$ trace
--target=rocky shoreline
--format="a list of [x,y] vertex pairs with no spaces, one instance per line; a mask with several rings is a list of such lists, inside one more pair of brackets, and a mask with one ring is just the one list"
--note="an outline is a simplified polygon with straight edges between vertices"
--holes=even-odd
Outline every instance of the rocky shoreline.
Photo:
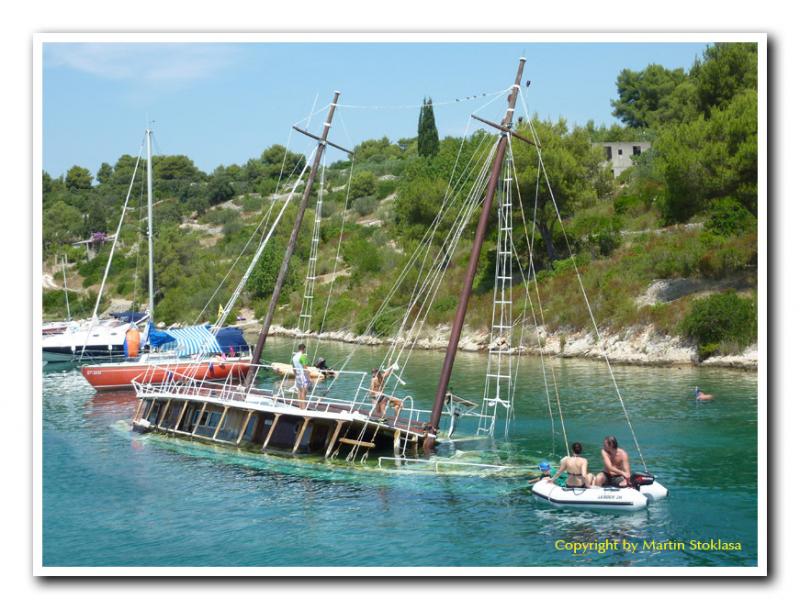
[[[525,330],[526,345],[519,349],[522,354],[535,355],[539,353],[538,342],[535,334],[538,330],[545,355],[568,358],[603,359],[606,355],[612,363],[651,366],[693,366],[735,368],[746,370],[758,370],[758,345],[749,346],[742,354],[712,357],[700,363],[696,348],[680,338],[659,334],[651,325],[615,333],[603,333],[599,344],[592,333],[547,332],[541,327],[537,329],[530,327]],[[394,339],[360,335],[345,330],[320,333],[319,339],[363,345],[383,345],[391,343]],[[431,329],[416,344],[416,349],[445,350],[449,337],[449,326],[443,325]],[[490,347],[488,332],[464,330],[459,346],[460,350],[471,352],[487,351]],[[302,334],[300,330],[273,325],[270,334],[288,337],[317,337],[316,333]]]

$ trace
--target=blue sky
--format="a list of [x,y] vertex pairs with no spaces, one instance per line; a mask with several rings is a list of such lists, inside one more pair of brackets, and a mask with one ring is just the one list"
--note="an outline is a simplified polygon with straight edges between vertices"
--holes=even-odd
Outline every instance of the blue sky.
[[[349,148],[365,139],[386,136],[393,140],[416,135],[419,105],[424,96],[433,98],[439,135],[463,135],[469,114],[492,99],[490,95],[511,85],[520,55],[528,58],[523,79],[533,81],[525,91],[527,106],[542,117],[582,124],[592,118],[597,124],[614,122],[609,101],[616,96],[615,78],[623,68],[640,69],[651,63],[689,68],[707,45],[699,43],[517,43],[202,43],[44,43],[43,48],[43,169],[58,176],[74,165],[86,166],[94,174],[102,161],[113,163],[122,153],[137,154],[147,118],[154,120],[156,154],[186,154],[205,172],[221,164],[243,163],[274,143],[286,144],[291,125],[307,117],[315,101],[317,110],[329,102],[335,89],[343,92],[329,139]],[[506,108],[502,96],[479,112],[487,118],[498,118]],[[295,133],[289,148],[306,153],[313,143]],[[310,131],[318,132],[325,113],[319,112],[311,118]]]

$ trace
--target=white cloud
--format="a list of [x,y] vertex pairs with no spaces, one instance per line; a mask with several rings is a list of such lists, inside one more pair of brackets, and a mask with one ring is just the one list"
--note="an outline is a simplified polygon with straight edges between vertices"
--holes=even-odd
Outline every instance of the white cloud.
[[222,44],[149,43],[46,43],[44,47],[45,67],[64,67],[112,80],[128,80],[164,84],[180,85],[212,76],[232,64],[236,54],[233,46]]

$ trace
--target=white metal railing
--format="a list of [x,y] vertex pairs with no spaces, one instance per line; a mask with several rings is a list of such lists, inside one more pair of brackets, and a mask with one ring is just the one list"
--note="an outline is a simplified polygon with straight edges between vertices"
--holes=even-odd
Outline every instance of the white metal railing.
[[[237,368],[232,366],[226,378],[208,379],[208,361],[202,361],[195,370],[178,371],[174,363],[168,364],[155,363],[132,382],[139,399],[165,397],[182,400],[201,398],[210,399],[224,403],[238,402],[244,408],[263,408],[270,405],[258,404],[266,399],[272,406],[295,407],[299,412],[310,411],[317,413],[346,413],[366,422],[374,419],[377,402],[366,383],[369,374],[362,371],[337,371],[329,378],[323,375],[313,381],[306,397],[301,400],[296,384],[290,382],[291,373],[279,375],[272,388],[245,387],[236,372]],[[412,395],[400,397],[390,397],[402,401],[400,412],[380,423],[407,433],[405,439],[407,444],[409,433],[419,434],[429,420],[430,410],[415,408]],[[266,370],[276,375],[271,365],[248,363],[248,367]],[[335,380],[340,395],[330,395],[333,384],[325,384],[328,379]],[[206,370],[200,375],[200,366],[206,366]],[[223,365],[227,362],[222,360],[214,365]],[[388,399],[385,409],[392,408]]]

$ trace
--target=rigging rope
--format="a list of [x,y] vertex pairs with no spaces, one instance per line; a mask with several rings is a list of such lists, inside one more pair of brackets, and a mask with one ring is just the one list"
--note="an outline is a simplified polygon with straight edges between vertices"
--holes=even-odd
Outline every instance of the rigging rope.
[[[527,230],[527,225],[522,198],[513,155],[513,145],[509,141],[509,152],[511,156],[520,208],[525,239],[529,255],[529,263],[528,278],[524,282],[527,300],[531,306],[535,321],[535,309],[530,297],[529,286],[531,275],[533,278],[535,292],[539,309],[542,326],[546,325],[533,257],[533,244]],[[544,358],[544,347],[540,333],[537,327],[536,333],[539,350],[548,409],[551,420],[552,432],[555,436],[554,422]],[[553,380],[553,385],[563,437],[567,454],[569,454],[569,445],[556,377],[554,368],[551,363],[550,369]],[[534,199],[533,227],[532,231],[535,231],[535,225],[538,208],[538,188],[542,166],[542,163],[537,163],[537,188]],[[515,251],[515,255],[521,268],[521,263]]]
[[[366,105],[344,104],[338,104],[337,108],[355,109],[364,110],[393,110],[416,109],[420,109],[420,103],[414,104],[388,105]],[[493,96],[499,96],[507,92],[511,89],[507,87],[500,90],[488,93],[480,93],[439,102],[433,102],[429,105],[435,107],[457,104],[484,97]]]
[[277,215],[267,234],[262,241],[246,271],[217,320],[211,333],[215,334],[221,327],[244,288],[269,241],[301,182],[304,174],[311,167],[308,161],[296,180],[290,193]]
[[645,471],[647,471],[647,466],[626,407],[623,399],[598,327],[576,262],[552,188],[546,168],[543,161],[541,143],[533,123],[530,119],[525,99],[523,94],[522,99],[527,122],[534,137],[535,146],[539,160],[542,166],[542,173],[555,210],[556,214],[578,282],[590,316],[591,322],[615,389],[633,440]]
[[[262,216],[260,221],[244,245],[239,254],[229,268],[227,272],[195,319],[194,324],[198,323],[221,289],[226,282],[249,247],[253,239],[262,231],[262,226],[265,232],[275,206],[279,198],[278,193],[281,185],[292,134],[291,128],[285,149],[281,168],[269,208]],[[302,158],[296,162],[294,167],[287,177],[288,178],[294,175],[300,165]]]
[[90,325],[81,350],[80,359],[84,356],[87,343],[93,329],[98,320],[97,315],[106,281],[108,276],[116,247],[119,240],[121,229],[127,209],[139,164],[144,144],[142,142],[137,158],[122,210],[114,239],[111,248],[93,311]]
[[339,236],[335,255],[331,281],[320,325],[319,333],[317,335],[312,361],[316,361],[321,339],[321,335],[323,331],[329,308],[336,279],[336,276],[343,238],[346,216],[348,210],[350,191],[355,164],[355,160],[353,157],[350,167],[350,171],[346,188],[344,207],[342,212]]

